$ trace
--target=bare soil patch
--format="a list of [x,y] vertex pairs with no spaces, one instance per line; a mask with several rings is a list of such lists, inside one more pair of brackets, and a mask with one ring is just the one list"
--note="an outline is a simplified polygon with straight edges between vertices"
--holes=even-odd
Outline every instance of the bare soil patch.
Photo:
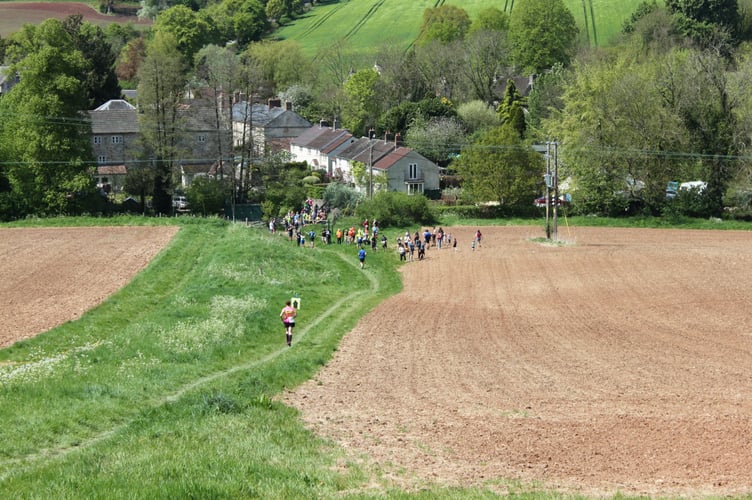
[[488,485],[504,492],[506,479],[580,494],[709,495],[748,494],[752,491],[752,293],[747,277],[752,264],[752,236],[749,232],[560,228],[560,235],[572,244],[548,247],[529,240],[543,235],[541,228],[485,228],[482,247],[472,252],[469,244],[475,228],[453,228],[459,251],[430,249],[425,261],[403,265],[405,290],[373,310],[345,337],[333,360],[312,380],[284,396],[286,402],[299,408],[305,421],[313,430],[342,444],[355,458],[365,454],[389,470],[405,487],[418,487],[426,480],[459,485]]
[[143,20],[136,17],[117,15],[107,15],[99,12],[91,6],[84,3],[70,2],[0,2],[0,36],[6,37],[15,32],[19,31],[24,24],[38,24],[49,18],[63,19],[73,14],[81,14],[84,20],[102,26],[112,23],[142,25],[147,26],[153,23],[148,20]]
[[0,228],[0,336],[0,347],[6,347],[18,340],[28,338],[68,321],[76,319],[123,286],[155,256],[176,234],[178,227],[98,227],[94,228]]

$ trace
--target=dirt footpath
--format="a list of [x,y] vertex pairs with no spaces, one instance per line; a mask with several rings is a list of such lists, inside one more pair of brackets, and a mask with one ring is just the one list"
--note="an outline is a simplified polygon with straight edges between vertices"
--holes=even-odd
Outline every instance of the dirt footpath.
[[98,304],[124,285],[154,257],[171,239],[177,231],[177,227],[98,227],[94,228],[4,228],[0,230],[0,348],[5,347],[20,339],[28,338],[63,323],[80,317],[84,312]]
[[541,228],[484,228],[482,247],[472,252],[470,242],[474,228],[449,228],[459,240],[458,251],[430,249],[425,261],[404,264],[404,291],[369,313],[345,338],[334,359],[314,379],[285,396],[286,402],[301,409],[304,420],[317,432],[341,443],[355,457],[368,453],[408,488],[427,480],[450,484],[485,484],[504,492],[504,478],[580,494],[716,495],[752,493],[752,287],[748,281],[752,267],[752,232],[560,228],[560,236],[571,243],[564,246],[545,246],[529,240],[543,235]]

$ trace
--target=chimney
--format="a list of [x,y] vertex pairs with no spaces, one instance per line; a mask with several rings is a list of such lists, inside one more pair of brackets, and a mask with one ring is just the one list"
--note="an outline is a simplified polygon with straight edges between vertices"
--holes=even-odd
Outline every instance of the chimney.
[[288,111],[292,111],[292,102],[288,101],[285,101],[285,110]]
[[333,125],[332,130],[336,130],[337,128],[338,122],[337,124],[337,120],[336,117],[333,121]]
[[389,142],[390,137],[391,135],[389,130],[386,130],[385,133],[384,137],[384,141],[385,143]]
[[394,137],[394,143],[395,147],[399,147],[402,141],[401,140],[401,135],[400,133],[396,133]]
[[320,122],[320,128],[324,128],[326,124],[325,120],[321,119]]
[[278,107],[276,108],[281,108],[281,100],[279,99],[270,99],[272,98],[268,99],[268,107],[271,111],[272,108]]

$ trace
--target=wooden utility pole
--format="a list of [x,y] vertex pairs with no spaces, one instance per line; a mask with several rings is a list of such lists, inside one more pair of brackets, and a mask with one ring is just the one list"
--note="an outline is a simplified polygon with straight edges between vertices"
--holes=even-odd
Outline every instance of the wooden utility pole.
[[553,175],[554,197],[553,220],[553,236],[554,240],[558,240],[558,209],[559,201],[558,178],[558,142],[554,142],[554,171]]
[[544,180],[546,187],[545,197],[546,219],[546,238],[550,239],[551,236],[550,219],[551,181],[551,142],[546,142],[546,173],[544,176]]

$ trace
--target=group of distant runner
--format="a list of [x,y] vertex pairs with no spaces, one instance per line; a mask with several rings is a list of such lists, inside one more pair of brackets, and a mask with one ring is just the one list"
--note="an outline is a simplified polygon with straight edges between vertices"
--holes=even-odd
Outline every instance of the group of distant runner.
[[[274,234],[282,227],[290,240],[296,243],[298,247],[307,247],[314,248],[317,236],[321,237],[321,242],[326,245],[331,245],[333,236],[338,245],[355,245],[358,249],[357,254],[360,268],[364,270],[368,247],[375,253],[380,245],[383,251],[388,251],[388,239],[385,234],[380,234],[379,224],[376,218],[370,221],[366,219],[356,227],[340,228],[333,235],[328,225],[323,226],[321,233],[317,234],[317,224],[326,223],[326,212],[313,204],[311,200],[306,200],[301,211],[295,212],[289,211],[282,219],[272,218],[269,222],[269,231]],[[412,234],[408,231],[396,238],[396,246],[400,261],[405,262],[417,260],[424,260],[427,250],[432,247],[439,251],[443,248],[452,248],[456,253],[458,244],[458,239],[442,227],[417,231]],[[280,315],[285,327],[286,341],[288,346],[292,346],[292,335],[297,311],[288,300]],[[471,242],[472,252],[481,247],[482,232],[477,229]]]

